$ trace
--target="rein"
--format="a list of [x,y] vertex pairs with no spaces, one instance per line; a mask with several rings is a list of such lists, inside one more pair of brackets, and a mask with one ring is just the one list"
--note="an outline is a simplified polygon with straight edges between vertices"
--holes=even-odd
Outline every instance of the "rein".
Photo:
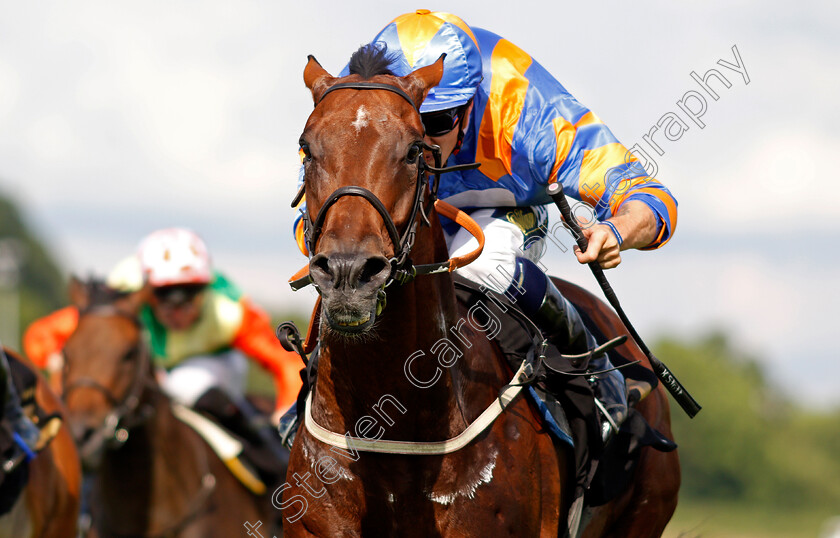
[[[413,205],[404,230],[400,235],[393,219],[383,204],[373,192],[358,186],[346,186],[336,189],[326,200],[313,221],[307,211],[303,212],[304,234],[307,248],[310,253],[314,252],[328,210],[340,199],[346,196],[356,196],[365,199],[379,214],[384,222],[395,251],[390,260],[391,272],[384,287],[390,286],[394,281],[405,285],[418,275],[449,272],[472,261],[480,255],[484,244],[484,237],[480,228],[469,216],[450,205],[437,199],[437,191],[441,174],[454,171],[476,169],[480,163],[473,163],[442,167],[439,146],[422,143],[423,148],[431,151],[435,160],[435,166],[428,165],[422,157],[422,152],[418,152],[416,185]],[[415,241],[418,212],[424,225],[430,226],[429,217],[432,208],[468,229],[478,240],[479,246],[474,252],[462,257],[432,264],[414,265],[408,257]],[[342,89],[367,90],[383,90],[395,93],[411,104],[412,108],[417,111],[414,101],[399,87],[387,84],[368,82],[350,82],[335,84],[323,93],[315,107],[319,105],[330,92]],[[289,280],[292,289],[296,290],[313,283],[306,266]],[[430,203],[428,209],[422,209],[425,188],[428,183],[427,171],[433,174],[435,178],[430,188]],[[305,181],[291,203],[293,208],[299,204],[305,193]]]

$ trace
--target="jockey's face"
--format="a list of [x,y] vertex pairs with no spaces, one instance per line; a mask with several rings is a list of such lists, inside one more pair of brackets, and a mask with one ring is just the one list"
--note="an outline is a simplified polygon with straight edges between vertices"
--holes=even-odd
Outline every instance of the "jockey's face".
[[[442,164],[445,164],[457,144],[459,133],[461,129],[466,129],[473,105],[472,100],[467,107],[458,117],[457,124],[449,132],[435,136],[426,135],[424,141],[430,145],[439,145],[441,152]],[[428,165],[434,166],[434,161],[433,154],[427,150],[423,153]]]
[[203,289],[186,289],[186,293],[181,290],[175,290],[175,293],[167,293],[168,289],[159,294],[160,288],[153,291],[150,302],[155,318],[168,329],[175,331],[185,330],[191,327],[200,317],[205,294]]

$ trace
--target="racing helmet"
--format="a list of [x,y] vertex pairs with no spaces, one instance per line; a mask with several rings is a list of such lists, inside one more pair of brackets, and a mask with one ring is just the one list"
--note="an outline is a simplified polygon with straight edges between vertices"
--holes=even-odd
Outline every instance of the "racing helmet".
[[478,43],[472,31],[463,20],[452,14],[421,9],[400,16],[390,23],[373,39],[373,43],[386,46],[388,55],[391,60],[391,71],[398,76],[404,76],[415,70],[433,63],[445,52],[443,76],[439,84],[431,89],[420,108],[421,114],[463,106],[472,99],[482,79],[482,61]]
[[182,228],[169,228],[153,232],[142,241],[138,250],[138,255],[145,280],[154,287],[188,284],[208,284],[212,279],[209,255],[205,244],[199,236],[190,230]]

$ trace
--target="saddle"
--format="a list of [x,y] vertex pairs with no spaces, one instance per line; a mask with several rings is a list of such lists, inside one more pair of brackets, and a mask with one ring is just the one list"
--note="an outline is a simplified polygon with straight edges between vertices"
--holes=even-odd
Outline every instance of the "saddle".
[[[35,397],[38,380],[37,374],[19,360],[14,353],[6,352],[13,382],[20,397],[23,412],[40,429],[40,437],[35,448],[36,454],[44,450],[58,433],[62,423],[62,417],[57,413],[48,413],[38,405]],[[10,420],[3,415],[0,419],[0,515],[7,513],[13,506],[27,482],[29,470],[25,455],[20,453],[13,435],[14,431]]]
[[174,416],[190,427],[207,443],[237,480],[250,491],[256,495],[262,495],[267,491],[267,487],[255,469],[255,465],[247,460],[245,456],[245,446],[243,442],[212,419],[187,407],[177,404],[173,404],[172,409]]
[[173,414],[202,437],[234,476],[255,495],[262,495],[269,491],[272,485],[284,480],[288,459],[288,452],[274,445],[269,445],[268,432],[274,430],[268,425],[270,409],[261,409],[262,402],[253,398],[235,402],[221,390],[211,389],[190,408],[176,404],[172,405]]

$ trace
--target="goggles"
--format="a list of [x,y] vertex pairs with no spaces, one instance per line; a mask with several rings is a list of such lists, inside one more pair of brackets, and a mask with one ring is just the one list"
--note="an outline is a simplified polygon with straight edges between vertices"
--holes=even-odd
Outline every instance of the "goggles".
[[200,293],[206,289],[207,284],[180,284],[158,287],[153,289],[152,293],[159,303],[171,307],[178,307],[186,305],[192,302]]
[[425,130],[425,134],[430,137],[435,137],[442,136],[450,132],[457,126],[460,121],[462,111],[466,108],[463,106],[457,107],[431,113],[421,114],[421,119]]

